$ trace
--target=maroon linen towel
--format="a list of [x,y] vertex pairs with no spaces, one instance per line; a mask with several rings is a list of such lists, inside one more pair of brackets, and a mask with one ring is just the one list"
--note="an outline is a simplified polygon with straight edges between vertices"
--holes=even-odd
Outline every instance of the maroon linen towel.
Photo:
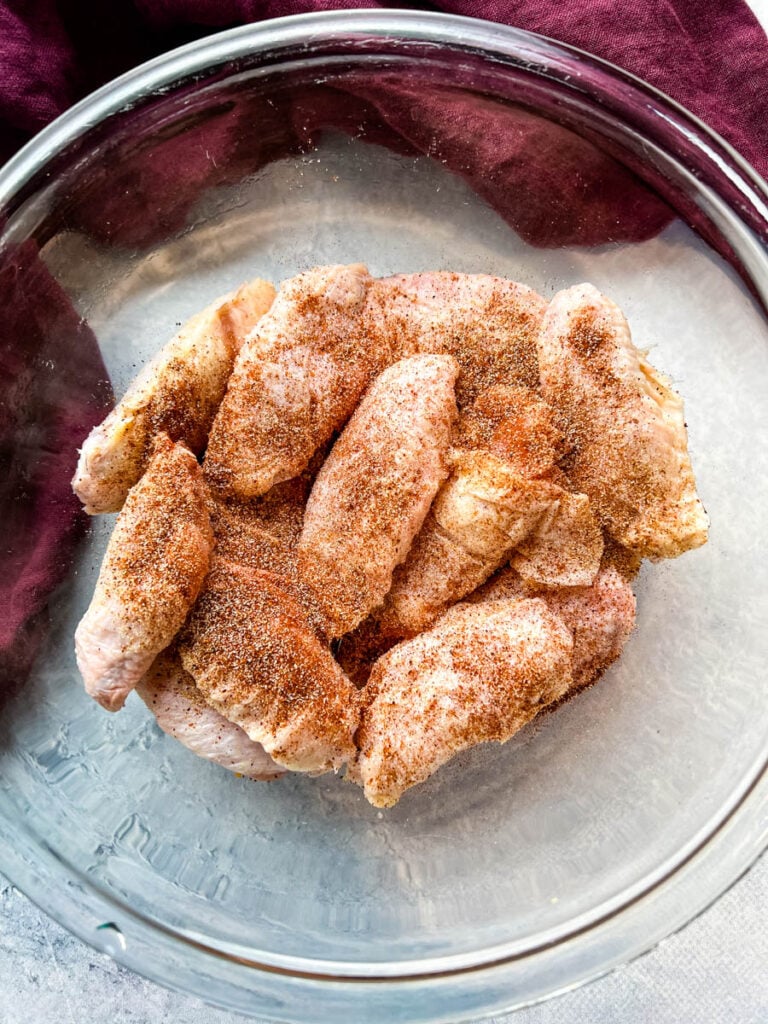
[[107,410],[112,398],[96,338],[73,308],[69,299],[47,271],[32,241],[19,246],[9,246],[0,256],[0,308],[4,320],[0,337],[0,522],[2,526],[0,585],[0,685],[23,673],[34,655],[40,624],[36,617],[67,570],[73,545],[82,533],[86,519],[69,487],[78,443]]
[[[481,17],[542,33],[582,47],[632,71],[673,96],[719,131],[763,174],[768,174],[768,44],[758,23],[742,0],[651,0],[628,7],[617,0],[450,0],[432,4],[313,0],[59,0],[0,0],[0,161],[81,96],[147,58],[218,29],[274,16],[335,9],[410,7]],[[238,118],[260,123],[259,139],[241,153],[250,170],[313,142],[302,126],[345,128],[345,116],[371,125],[368,137],[405,153],[424,153],[439,136],[446,164],[464,177],[526,240],[537,245],[594,244],[651,237],[668,223],[672,212],[628,172],[590,148],[556,125],[546,127],[525,112],[474,103],[470,109],[448,88],[425,97],[406,81],[384,77],[349,87],[341,117],[335,91],[292,96],[283,111],[232,109],[206,143],[228,147],[254,133],[238,132]],[[85,522],[69,487],[78,444],[103,413],[109,397],[97,342],[29,245],[7,251],[0,261],[0,305],[6,313],[0,355],[0,511],[5,525],[4,570],[0,578],[0,674],[21,674],[35,651],[36,618],[67,569],[69,553]],[[90,195],[92,214],[81,210],[80,226],[106,242],[138,248],[183,226],[188,208],[201,189],[217,182],[192,130],[167,139],[165,158],[149,163],[130,153],[111,163],[109,175]],[[163,224],[141,214],[142,205],[162,190],[165,198]],[[554,163],[567,167],[569,146],[579,174],[546,180]],[[472,118],[483,120],[472,154],[462,143]],[[132,191],[132,203],[125,203],[121,175]]]
[[744,0],[647,0],[629,5],[618,0],[448,0],[430,3],[377,3],[365,0],[129,0],[0,0],[0,159],[6,159],[24,141],[83,95],[139,62],[182,43],[228,26],[291,14],[335,9],[386,8],[420,8],[488,19],[551,36],[593,52],[641,76],[685,105],[731,142],[764,176],[768,176],[768,140],[764,129],[768,119],[768,49],[764,32]]

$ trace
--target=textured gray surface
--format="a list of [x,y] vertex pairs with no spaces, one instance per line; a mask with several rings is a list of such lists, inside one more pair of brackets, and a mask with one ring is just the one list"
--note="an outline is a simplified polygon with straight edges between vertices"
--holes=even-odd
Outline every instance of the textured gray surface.
[[[549,1002],[503,1019],[516,1024],[570,1024],[620,1021],[624,1024],[718,1024],[732,1021],[741,1024],[765,1024],[768,1018],[768,857],[764,859],[713,907],[681,932],[641,959],[592,984]],[[0,1024],[84,1024],[101,1019],[121,1024],[238,1024],[243,1017],[208,1007],[198,1000],[171,993],[125,970],[60,929],[0,875]]]

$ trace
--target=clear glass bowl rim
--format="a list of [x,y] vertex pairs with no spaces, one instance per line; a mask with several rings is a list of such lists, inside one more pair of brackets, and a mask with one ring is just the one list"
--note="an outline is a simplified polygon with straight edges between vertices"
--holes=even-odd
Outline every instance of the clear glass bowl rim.
[[[213,958],[233,972],[233,985],[213,992],[207,978],[191,969],[169,979],[166,964],[136,960],[116,949],[115,958],[148,977],[244,1012],[255,1010],[235,992],[255,994],[245,975],[255,975],[257,989],[279,995],[289,1007],[291,979],[299,980],[320,998],[331,986],[350,1008],[367,1005],[369,1021],[384,1020],[415,983],[429,981],[432,1004],[414,1012],[413,1021],[455,1019],[449,1008],[460,1003],[459,995],[470,977],[486,989],[461,1016],[489,1014],[526,1005],[594,978],[653,947],[708,907],[750,867],[768,845],[768,763],[763,763],[735,794],[712,832],[694,837],[669,871],[660,869],[642,891],[626,894],[620,905],[586,922],[571,922],[560,934],[525,950],[502,947],[487,950],[481,963],[458,957],[394,964],[318,964],[305,958],[255,959],[241,948],[215,949],[193,936],[144,918],[59,860],[52,848],[40,846],[17,822],[0,821],[0,869],[49,915],[89,943],[99,946],[95,932],[82,924],[86,904],[91,920],[107,920],[118,912],[175,958],[186,954],[198,962]],[[136,68],[91,94],[43,130],[0,170],[0,209],[12,208],[15,195],[63,149],[85,137],[95,125],[153,95],[240,58],[271,55],[298,45],[330,43],[351,37],[412,42],[461,49],[542,72],[578,90],[609,79],[649,117],[654,118],[728,177],[768,236],[768,185],[733,147],[682,106],[632,74],[576,48],[521,30],[490,22],[438,13],[365,10],[324,12],[270,20],[221,32],[170,52]],[[363,992],[372,985],[390,990],[372,1017]],[[587,959],[570,955],[585,939],[596,953]],[[762,245],[766,276],[755,288],[765,296],[768,253]],[[521,962],[527,979],[533,967],[539,981],[522,984]],[[552,952],[559,951],[562,965],[554,970]],[[600,954],[610,933],[611,952]]]

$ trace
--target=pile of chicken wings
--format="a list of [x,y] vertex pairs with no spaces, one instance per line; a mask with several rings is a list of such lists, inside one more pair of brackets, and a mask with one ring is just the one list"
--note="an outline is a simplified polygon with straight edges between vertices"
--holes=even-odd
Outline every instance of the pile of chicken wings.
[[524,285],[496,277],[437,272],[374,279],[363,265],[317,267],[280,285],[254,280],[200,312],[148,364],[113,411],[84,441],[72,486],[89,514],[119,512],[90,605],[75,634],[77,659],[88,693],[108,710],[118,710],[135,688],[163,729],[199,755],[256,780],[294,772],[343,771],[375,806],[388,807],[458,752],[480,742],[504,742],[546,707],[595,682],[620,653],[636,621],[632,581],[642,560],[674,557],[707,541],[707,518],[694,486],[681,399],[634,345],[621,310],[588,283],[568,288],[547,301]]

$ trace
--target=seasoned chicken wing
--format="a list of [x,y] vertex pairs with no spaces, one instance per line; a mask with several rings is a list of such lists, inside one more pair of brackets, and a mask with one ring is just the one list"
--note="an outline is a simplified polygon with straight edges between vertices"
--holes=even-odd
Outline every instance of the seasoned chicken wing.
[[178,647],[183,665],[209,705],[243,729],[253,741],[260,743],[276,763],[293,771],[320,772],[336,769],[355,756],[354,735],[359,722],[359,695],[308,623],[306,614],[290,584],[279,576],[216,559],[204,590],[179,638]]
[[377,807],[393,806],[408,788],[421,782],[457,753],[481,742],[505,742],[545,706],[565,694],[571,685],[572,636],[562,621],[540,600],[510,600],[454,606],[433,629],[393,648],[376,663],[363,696],[367,702],[358,734],[359,758],[350,775],[363,783],[367,799]]
[[483,391],[497,384],[518,384],[533,388],[538,386],[536,335],[547,304],[535,291],[521,284],[497,277],[446,272],[427,272],[401,275],[376,280],[369,291],[366,324],[369,333],[382,345],[382,339],[403,358],[416,353],[445,353],[455,357],[462,371],[456,389],[460,408],[472,402]]
[[118,710],[157,655],[168,646],[184,622],[201,589],[208,570],[213,541],[203,481],[197,461],[186,447],[161,434],[155,441],[155,449],[142,479],[130,490],[109,542],[92,601],[75,634],[77,661],[88,693],[108,710]]
[[437,496],[428,517],[416,539],[405,562],[396,571],[383,609],[378,616],[383,635],[410,636],[427,628],[452,604],[484,582],[506,561],[513,549],[527,537],[550,506],[558,500],[560,488],[546,481],[522,477],[503,460],[483,451],[454,452],[452,474]]
[[266,497],[277,491],[283,492],[281,501],[276,498],[270,505],[260,499],[247,503],[223,503],[211,496],[209,506],[216,544],[216,557],[250,569],[268,572],[280,578],[305,611],[310,625],[319,637],[325,639],[329,634],[330,627],[317,596],[310,584],[299,575],[295,545],[291,540],[293,534],[296,496],[293,486],[300,478],[272,488]]
[[313,586],[333,627],[333,636],[340,636],[355,627],[383,598],[391,584],[393,570],[404,559],[442,481],[448,474],[447,454],[453,425],[457,415],[454,390],[458,367],[452,356],[426,355],[403,360],[384,371],[371,386],[318,474],[306,508],[303,531],[298,545],[300,572]]
[[542,395],[559,413],[572,450],[567,471],[574,488],[586,493],[610,535],[622,545],[650,558],[674,557],[707,541],[707,518],[697,494],[689,456],[682,402],[665,377],[653,368],[632,343],[627,322],[618,307],[587,283],[559,292],[550,303],[537,339]]
[[524,477],[553,479],[556,463],[564,453],[564,438],[555,423],[554,412],[532,389],[518,386],[496,385],[481,393],[472,405],[464,410],[460,421],[457,447],[462,449],[487,451],[506,462],[510,467]]
[[518,544],[509,561],[526,580],[558,587],[588,586],[594,580],[599,569],[604,547],[602,531],[593,513],[589,499],[586,494],[572,493],[558,488],[559,493],[532,531]]
[[124,397],[102,423],[94,428],[83,445],[72,486],[88,513],[116,512],[121,508],[129,489],[138,481],[151,454],[154,438],[161,432],[185,443],[195,454],[202,451],[236,357],[244,338],[271,305],[275,292],[271,284],[257,279],[241,287],[237,292],[216,301],[191,319],[143,370],[129,388]]
[[389,350],[365,341],[363,325],[367,293],[372,281],[364,265],[319,267],[283,283],[271,309],[247,339],[238,359],[211,432],[204,468],[209,485],[223,497],[253,498],[302,472],[316,451],[346,422],[373,375],[393,360]]
[[545,601],[551,610],[561,618],[573,634],[573,689],[581,689],[593,683],[619,656],[635,624],[636,601],[628,582],[613,566],[607,565],[602,568],[591,585],[568,587],[555,590],[526,582],[514,569],[505,569],[469,598],[470,602],[496,601],[501,599],[524,598],[539,598]]
[[230,771],[260,781],[276,779],[285,773],[285,769],[275,764],[260,744],[254,742],[240,727],[229,721],[206,703],[191,677],[182,667],[176,653],[171,649],[157,656],[146,676],[136,685],[136,692],[154,715],[160,728],[197,755],[220,765]]

